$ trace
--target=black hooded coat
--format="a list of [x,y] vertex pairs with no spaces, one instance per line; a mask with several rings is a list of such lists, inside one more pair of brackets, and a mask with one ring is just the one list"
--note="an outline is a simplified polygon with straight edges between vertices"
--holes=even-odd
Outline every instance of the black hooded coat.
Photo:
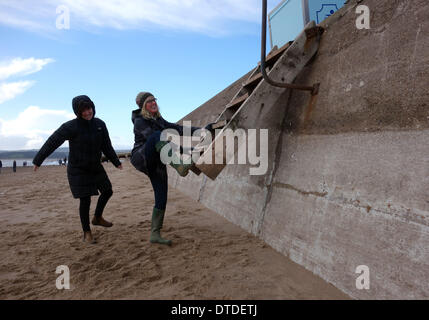
[[102,152],[117,168],[121,164],[111,144],[107,128],[104,122],[100,119],[94,117],[88,121],[78,116],[78,110],[81,103],[90,103],[95,117],[95,107],[91,100],[86,96],[80,96],[73,99],[73,108],[74,112],[78,117],[65,123],[51,135],[33,159],[33,164],[40,166],[46,158],[67,140],[69,141],[69,153],[67,170],[67,174],[70,188],[74,198],[80,198],[94,195],[98,195],[98,189],[102,192],[110,190],[112,186],[104,169],[101,163],[101,158]]

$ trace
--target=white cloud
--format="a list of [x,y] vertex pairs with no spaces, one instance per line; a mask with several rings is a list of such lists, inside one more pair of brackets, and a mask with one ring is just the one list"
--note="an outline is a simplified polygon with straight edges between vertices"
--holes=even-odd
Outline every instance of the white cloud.
[[223,23],[230,21],[243,21],[258,22],[257,8],[251,5],[253,1],[242,1],[236,0],[232,1],[224,0],[211,1],[207,0],[180,0],[134,1],[118,0],[114,1],[96,0],[91,1],[79,0],[65,0],[64,4],[69,7],[71,12],[89,24],[101,27],[107,27],[119,29],[136,29],[149,27],[153,25],[159,26],[171,29],[188,30],[206,33],[207,32],[213,32],[218,33],[227,32],[227,30],[222,30]]
[[[190,31],[215,35],[230,34],[238,31],[235,22],[246,22],[259,25],[260,21],[261,0],[135,0],[131,1],[127,0],[64,0],[60,3],[56,0],[40,0],[36,2],[32,0],[13,1],[9,0],[3,0],[0,4],[0,12],[6,12],[8,19],[4,20],[0,19],[0,23],[28,29],[28,26],[33,25],[42,30],[43,26],[54,29],[57,16],[56,9],[59,4],[64,5],[69,8],[71,29],[84,28],[88,30],[94,27],[121,29],[147,29],[155,26],[169,29]],[[269,7],[273,7],[280,1],[270,0]]]
[[63,123],[68,120],[75,118],[74,114],[70,112],[62,110],[40,109],[42,108],[35,106],[31,106],[17,115],[17,119],[8,120],[0,119],[0,150],[35,149],[40,148],[49,136],[51,134]]
[[[41,70],[45,65],[54,61],[54,60],[49,58],[45,59],[37,59],[32,57],[25,59],[19,58],[15,58],[10,60],[0,61],[0,80],[4,80],[13,77],[25,76],[31,74],[35,73]],[[0,104],[6,101],[10,100],[23,93],[27,90],[34,85],[35,81],[18,81],[16,82],[0,82]]]
[[12,76],[23,76],[31,74],[40,71],[45,65],[54,61],[54,60],[49,58],[45,59],[37,59],[32,57],[25,59],[19,58],[15,58],[8,61],[4,61],[0,62],[0,80],[4,80]]
[[[22,17],[18,17],[9,15],[9,13],[0,11],[0,24],[6,25],[17,28],[23,29],[34,32],[35,31],[45,32],[48,31],[42,24],[34,20],[32,20],[26,19]],[[0,6],[1,8],[1,3]]]
[[17,82],[5,83],[0,83],[0,104],[8,100],[10,100],[23,93],[24,92],[34,84],[34,81],[21,81]]

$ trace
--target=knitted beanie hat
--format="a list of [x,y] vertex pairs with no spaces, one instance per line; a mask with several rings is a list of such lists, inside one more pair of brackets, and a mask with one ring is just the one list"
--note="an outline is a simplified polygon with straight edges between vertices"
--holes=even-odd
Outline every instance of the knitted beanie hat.
[[150,97],[154,95],[149,92],[141,92],[137,95],[136,99],[136,103],[139,107],[141,110],[142,106],[143,108],[144,102]]

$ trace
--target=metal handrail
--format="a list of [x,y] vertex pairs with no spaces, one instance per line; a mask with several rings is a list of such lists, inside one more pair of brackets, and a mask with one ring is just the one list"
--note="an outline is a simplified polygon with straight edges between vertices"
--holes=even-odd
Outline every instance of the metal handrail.
[[278,82],[271,79],[266,72],[265,66],[266,64],[266,44],[267,22],[267,0],[262,0],[262,25],[261,48],[261,72],[264,79],[268,83],[273,86],[292,89],[308,91],[311,91],[313,95],[317,94],[318,88],[318,83],[313,86],[305,86],[301,85]]

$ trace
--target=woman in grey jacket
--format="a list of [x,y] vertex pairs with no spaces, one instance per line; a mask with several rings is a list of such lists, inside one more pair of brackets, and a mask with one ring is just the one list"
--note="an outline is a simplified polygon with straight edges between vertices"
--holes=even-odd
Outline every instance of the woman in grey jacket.
[[[134,125],[135,144],[132,151],[131,162],[136,169],[146,174],[150,179],[154,191],[155,203],[152,214],[151,233],[150,242],[171,245],[171,240],[162,239],[160,232],[162,227],[167,203],[168,181],[166,165],[161,161],[160,156],[161,149],[169,143],[168,141],[161,141],[161,132],[166,129],[175,129],[181,135],[183,135],[183,126],[168,122],[160,115],[156,99],[150,92],[140,92],[135,99],[139,109],[132,111],[132,121]],[[182,160],[175,157],[170,164],[178,173],[182,177],[186,176],[193,164],[184,164]],[[191,127],[191,133],[201,128],[195,127]]]

